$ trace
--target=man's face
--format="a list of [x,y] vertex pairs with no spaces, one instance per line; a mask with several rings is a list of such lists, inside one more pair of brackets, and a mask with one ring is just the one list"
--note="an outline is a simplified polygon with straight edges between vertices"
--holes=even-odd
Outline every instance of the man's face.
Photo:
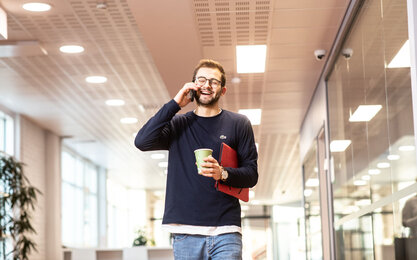
[[[199,90],[196,94],[196,101],[198,105],[205,106],[212,106],[217,103],[220,97],[224,92],[221,86],[221,73],[218,69],[201,67],[198,71],[196,75],[196,79],[195,83],[200,86]],[[200,82],[204,82],[204,78],[207,79],[205,83]],[[213,84],[210,84],[210,80],[211,82]],[[218,83],[217,85],[216,87],[216,83]]]

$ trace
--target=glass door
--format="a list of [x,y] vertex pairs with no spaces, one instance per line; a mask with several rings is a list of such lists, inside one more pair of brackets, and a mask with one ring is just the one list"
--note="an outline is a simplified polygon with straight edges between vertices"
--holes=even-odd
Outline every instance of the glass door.
[[310,260],[319,259],[323,259],[328,260],[333,259],[334,244],[332,214],[330,190],[329,170],[326,152],[326,136],[324,127],[322,127],[313,142],[303,161],[303,198],[305,214],[306,246],[306,259]]
[[303,196],[305,215],[306,248],[306,259],[309,260],[323,259],[322,236],[321,212],[320,201],[319,177],[318,154],[317,140],[315,140],[309,150],[303,162]]

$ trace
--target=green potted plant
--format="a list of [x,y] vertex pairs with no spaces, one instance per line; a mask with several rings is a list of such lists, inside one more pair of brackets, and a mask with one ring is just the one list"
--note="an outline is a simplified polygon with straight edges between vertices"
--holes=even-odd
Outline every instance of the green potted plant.
[[[12,156],[0,155],[0,240],[1,252],[0,257],[4,260],[12,255],[14,260],[28,260],[29,255],[32,250],[36,251],[36,245],[32,239],[30,239],[28,235],[36,232],[31,222],[31,213],[34,209],[37,198],[37,194],[42,194],[39,190],[31,185],[23,171],[23,163],[16,161]],[[13,247],[10,251],[5,247],[8,239],[12,240]]]
[[148,240],[146,236],[145,231],[141,229],[140,229],[135,233],[137,233],[137,237],[134,239],[132,247],[133,246],[145,246],[147,244]]
[[139,229],[136,233],[137,233],[137,237],[133,240],[132,247],[123,249],[123,259],[148,259],[148,253],[146,245],[147,245],[149,241],[146,235],[146,233],[143,229]]

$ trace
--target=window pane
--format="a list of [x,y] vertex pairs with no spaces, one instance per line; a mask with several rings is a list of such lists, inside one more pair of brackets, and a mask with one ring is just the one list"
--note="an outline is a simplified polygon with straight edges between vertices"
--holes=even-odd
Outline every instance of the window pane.
[[74,189],[75,195],[73,199],[74,201],[74,211],[72,215],[74,219],[74,224],[73,228],[75,234],[73,243],[77,246],[84,246],[84,209],[83,192],[81,189],[77,188]]
[[73,246],[73,241],[75,241],[75,228],[74,230],[75,223],[73,215],[75,211],[75,202],[74,198],[75,196],[75,190],[72,185],[67,183],[63,183],[62,186],[62,211],[61,209],[62,215],[62,241],[64,245],[69,246]]
[[78,187],[84,187],[84,182],[83,178],[84,174],[84,165],[80,158],[76,158],[75,170],[74,174],[75,176],[75,185]]
[[0,151],[6,152],[6,153],[10,155],[14,155],[14,122],[13,118],[6,114],[1,111],[0,112]]
[[6,142],[5,150],[7,154],[14,155],[14,122],[12,118],[10,116],[6,115],[6,125],[5,130],[6,128],[5,144]]
[[[97,176],[97,167],[86,160],[70,152],[63,151],[62,155],[62,236],[63,244],[67,246],[78,247],[96,247],[98,244],[98,217]],[[90,190],[93,189],[94,193]]]
[[90,193],[98,194],[97,193],[97,169],[94,165],[90,164],[87,164],[86,167],[85,181],[85,185],[88,189]]
[[[0,112],[0,152],[4,152],[10,155],[14,155],[14,128],[13,119],[9,116],[1,111]],[[2,255],[4,249],[6,253],[11,252],[13,246],[12,239],[6,238],[2,248],[0,250],[0,255]],[[4,213],[8,214],[6,215],[11,215],[12,210],[7,204]],[[0,181],[0,192],[4,192],[5,190],[4,184]]]
[[85,206],[84,210],[85,216],[84,214],[85,220],[84,228],[85,238],[84,236],[85,242],[85,246],[93,247],[93,246],[97,245],[98,234],[97,225],[97,216],[98,218],[97,210],[97,206],[98,204],[96,195],[88,195]]
[[69,183],[75,184],[75,173],[74,175],[75,169],[74,170],[75,165],[75,158],[67,152],[63,151],[62,154],[62,180]]

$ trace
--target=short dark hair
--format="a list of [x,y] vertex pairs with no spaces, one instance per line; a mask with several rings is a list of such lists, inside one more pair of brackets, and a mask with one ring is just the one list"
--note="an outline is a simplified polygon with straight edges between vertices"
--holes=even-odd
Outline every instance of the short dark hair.
[[196,79],[196,75],[199,69],[203,67],[207,68],[211,68],[218,69],[221,73],[221,87],[224,87],[226,84],[226,79],[225,72],[222,66],[219,62],[213,60],[207,59],[202,59],[196,67],[195,67],[192,80],[194,83]]

